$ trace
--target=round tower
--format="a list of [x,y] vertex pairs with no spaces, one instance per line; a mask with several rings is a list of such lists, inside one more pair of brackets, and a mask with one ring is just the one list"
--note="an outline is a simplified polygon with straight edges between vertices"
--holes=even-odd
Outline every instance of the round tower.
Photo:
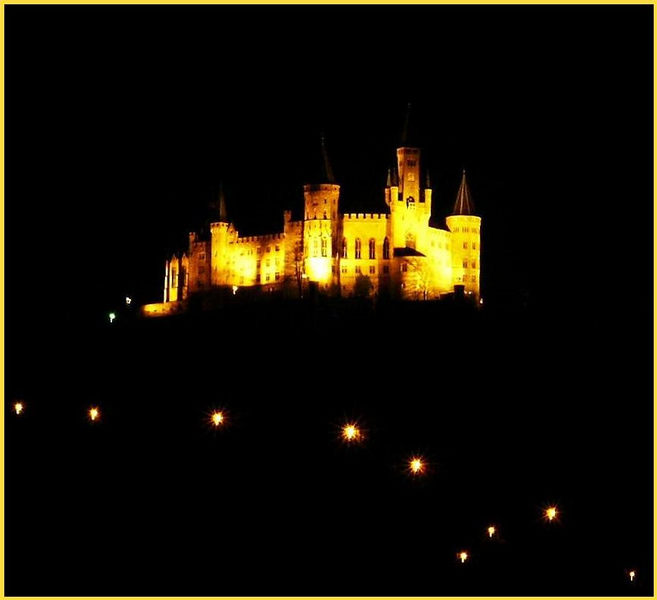
[[333,282],[335,269],[333,257],[335,249],[339,247],[339,227],[338,208],[340,187],[335,181],[326,150],[323,136],[321,142],[321,168],[317,178],[319,182],[304,185],[304,246],[305,274],[309,280],[327,286]]
[[453,276],[453,285],[463,285],[466,296],[474,296],[477,301],[480,295],[480,239],[481,217],[475,215],[469,189],[466,178],[464,169],[453,212],[446,220],[447,226],[452,234],[451,239],[452,266]]

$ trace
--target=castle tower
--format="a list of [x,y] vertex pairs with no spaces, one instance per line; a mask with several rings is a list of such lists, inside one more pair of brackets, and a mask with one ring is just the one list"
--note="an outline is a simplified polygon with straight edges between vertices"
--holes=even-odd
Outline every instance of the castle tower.
[[409,103],[400,147],[396,151],[397,159],[396,180],[397,186],[390,186],[390,192],[386,191],[386,202],[390,204],[391,218],[391,234],[394,248],[411,248],[424,253],[426,249],[426,232],[431,214],[431,191],[427,194],[421,185],[421,150],[411,143],[410,130],[410,105]]
[[473,295],[478,299],[480,294],[480,239],[481,217],[474,215],[474,206],[471,199],[469,188],[467,183],[464,169],[455,204],[453,214],[446,218],[447,225],[452,234],[452,259],[453,285],[464,285],[465,293]]
[[333,280],[333,259],[334,249],[338,249],[339,230],[338,207],[340,186],[336,184],[327,153],[323,136],[321,142],[321,153],[320,170],[316,178],[316,183],[311,183],[304,185],[304,231],[303,235],[304,249],[304,263],[305,274],[310,280],[327,287]]
[[228,262],[229,258],[228,247],[231,225],[228,221],[223,183],[221,183],[219,193],[219,220],[210,224],[211,235],[210,281],[212,286],[223,285],[227,285],[228,281],[229,266]]

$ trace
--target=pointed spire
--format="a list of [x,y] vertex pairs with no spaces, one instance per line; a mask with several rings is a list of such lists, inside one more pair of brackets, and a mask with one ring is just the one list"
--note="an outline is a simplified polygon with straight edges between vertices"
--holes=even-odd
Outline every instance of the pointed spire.
[[407,109],[400,143],[400,147],[404,147],[408,145],[409,132],[409,128],[411,108],[411,103],[409,102],[407,106]]
[[322,132],[321,137],[322,167],[321,174],[322,181],[318,183],[327,183],[334,184],[335,180],[331,166],[329,161],[327,152],[326,147],[324,134]]
[[425,188],[427,189],[431,189],[431,186],[430,173],[428,169],[426,171],[426,183]]
[[388,168],[387,172],[386,187],[389,188],[392,186],[391,168]]
[[468,185],[466,179],[466,172],[463,168],[462,177],[453,212],[454,215],[474,215],[474,206],[472,202]]
[[228,222],[226,206],[224,189],[223,182],[220,182],[219,199],[219,222]]

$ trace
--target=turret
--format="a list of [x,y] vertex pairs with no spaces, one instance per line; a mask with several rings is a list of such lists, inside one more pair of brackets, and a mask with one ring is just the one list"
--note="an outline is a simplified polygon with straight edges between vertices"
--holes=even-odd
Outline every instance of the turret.
[[304,197],[305,201],[304,218],[304,244],[305,272],[309,280],[328,285],[332,279],[332,263],[333,249],[338,248],[339,228],[338,210],[340,186],[335,181],[326,149],[325,141],[322,135],[321,142],[321,154],[320,169],[315,182],[304,185]]
[[446,220],[448,228],[452,233],[452,249],[453,285],[463,285],[466,295],[474,295],[477,300],[480,294],[480,239],[481,217],[474,215],[474,208],[466,178],[466,173],[463,169],[462,177],[452,215],[448,216]]
[[232,227],[228,221],[224,189],[222,182],[219,191],[218,221],[210,223],[211,238],[210,253],[211,251],[210,264],[210,284],[213,286],[222,285],[226,285],[228,281],[228,255],[229,231]]

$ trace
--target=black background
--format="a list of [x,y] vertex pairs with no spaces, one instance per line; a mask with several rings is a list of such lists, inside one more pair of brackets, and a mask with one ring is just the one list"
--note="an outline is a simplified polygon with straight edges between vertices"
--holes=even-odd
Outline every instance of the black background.
[[[29,409],[20,421],[8,415],[6,456],[7,594],[651,594],[652,534],[652,7],[357,6],[343,7],[132,6],[82,7],[7,6],[6,13],[6,399],[24,398]],[[164,260],[203,222],[223,180],[230,215],[243,235],[281,229],[283,208],[301,209],[301,186],[315,167],[320,131],[325,133],[345,212],[382,211],[385,171],[392,161],[409,100],[424,164],[431,170],[436,221],[449,213],[464,166],[482,225],[482,288],[486,310],[477,318],[429,312],[383,321],[347,318],[334,329],[306,307],[288,322],[289,313],[236,313],[230,326],[221,321],[107,327],[106,312],[119,309],[126,293],[138,304],[160,299]],[[372,432],[363,448],[344,449],[335,440],[335,430],[346,417],[359,418]],[[413,450],[427,454],[435,467],[428,478],[409,482],[400,465]],[[236,423],[217,436],[203,424],[212,405],[226,406]],[[540,521],[541,506],[557,501],[564,517],[555,528]],[[489,521],[498,522],[506,540],[492,546],[480,538]],[[103,406],[103,422],[89,429],[83,412],[92,401]],[[473,553],[472,565],[456,565],[455,552],[466,545]],[[624,569],[638,568],[638,584],[628,587]]]

